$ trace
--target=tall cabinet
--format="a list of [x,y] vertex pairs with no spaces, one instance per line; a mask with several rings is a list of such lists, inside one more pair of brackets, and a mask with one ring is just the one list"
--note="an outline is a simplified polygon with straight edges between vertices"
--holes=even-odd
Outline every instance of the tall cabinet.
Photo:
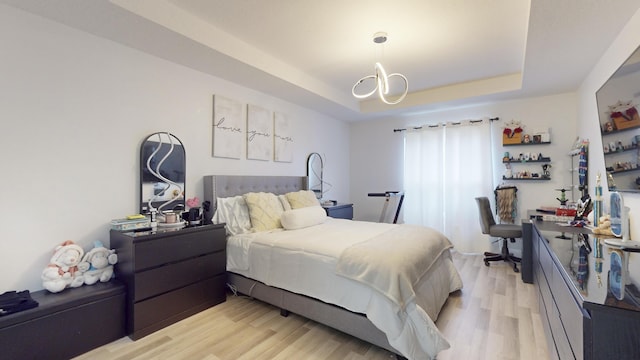
[[132,339],[136,340],[169,325],[226,300],[226,236],[224,224],[192,227],[181,229],[160,229],[156,231],[126,232],[111,231],[111,247],[115,249],[120,259],[115,266],[116,277],[125,283],[127,291],[126,304],[126,317],[127,333]]

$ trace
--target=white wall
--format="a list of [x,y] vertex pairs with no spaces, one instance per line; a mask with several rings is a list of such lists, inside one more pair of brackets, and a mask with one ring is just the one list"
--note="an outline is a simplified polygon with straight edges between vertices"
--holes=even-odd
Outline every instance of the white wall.
[[[526,210],[535,208],[542,205],[553,206],[558,205],[556,198],[560,193],[554,189],[571,186],[571,158],[567,155],[575,140],[577,116],[576,107],[576,95],[572,93],[517,100],[429,113],[409,118],[397,119],[388,119],[372,122],[356,123],[351,126],[351,197],[354,202],[354,215],[356,219],[378,221],[383,204],[381,199],[368,197],[367,192],[378,192],[402,188],[403,178],[403,133],[394,133],[393,129],[450,121],[499,117],[500,121],[493,123],[494,168],[496,169],[495,184],[500,184],[504,168],[502,157],[505,151],[512,153],[539,151],[552,158],[551,181],[514,181],[509,183],[518,186],[518,208],[520,217],[526,216]],[[520,121],[525,127],[525,133],[532,130],[550,128],[552,145],[502,147],[502,137],[503,123],[511,120]],[[541,172],[540,166],[528,165],[533,170]],[[469,199],[469,206],[476,206],[474,199]],[[479,223],[475,222],[471,226],[477,227],[480,233]],[[485,196],[493,197],[493,193]]]
[[[3,55],[0,70],[0,118],[2,122],[0,148],[3,166],[0,241],[0,291],[41,289],[40,273],[47,264],[56,245],[66,240],[72,240],[88,249],[94,241],[101,240],[108,246],[109,220],[138,212],[138,177],[139,145],[148,134],[158,131],[169,131],[181,139],[186,148],[187,162],[186,197],[203,196],[202,177],[209,174],[306,175],[306,158],[310,152],[319,152],[325,159],[325,179],[333,185],[326,197],[349,202],[349,128],[346,124],[273,97],[219,79],[9,7],[0,5],[0,41]],[[295,156],[293,163],[213,158],[211,154],[212,130],[212,98],[214,94],[285,113],[294,126]]]
[[[604,156],[602,152],[602,143],[600,133],[597,104],[595,93],[618,68],[636,49],[640,44],[640,9],[633,16],[609,48],[603,55],[598,63],[584,81],[578,92],[578,111],[579,115],[578,132],[581,136],[592,138],[589,160],[589,183],[594,185],[597,173],[606,174]],[[631,222],[630,231],[632,240],[640,240],[640,194],[634,193],[623,193],[625,205],[631,207],[630,216]],[[640,255],[631,254],[630,270],[636,284],[640,284]],[[609,193],[606,189],[606,182],[603,182],[604,192],[604,198],[608,199]],[[608,212],[608,200],[605,204],[605,211]],[[593,186],[589,191],[593,197]]]

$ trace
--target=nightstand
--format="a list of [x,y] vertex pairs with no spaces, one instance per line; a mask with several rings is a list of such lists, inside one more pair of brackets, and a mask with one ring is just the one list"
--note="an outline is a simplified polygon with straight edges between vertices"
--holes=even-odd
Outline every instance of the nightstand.
[[335,205],[322,205],[326,212],[329,217],[345,219],[352,220],[353,218],[353,204],[341,204],[339,203]]

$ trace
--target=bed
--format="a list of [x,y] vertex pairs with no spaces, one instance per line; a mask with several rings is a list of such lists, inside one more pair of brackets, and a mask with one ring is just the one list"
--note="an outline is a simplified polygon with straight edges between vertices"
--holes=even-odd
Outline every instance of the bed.
[[[316,206],[288,211],[281,218],[287,230],[281,229],[228,235],[227,252],[227,272],[229,285],[238,292],[279,307],[283,315],[292,312],[334,328],[410,359],[431,359],[450,345],[438,330],[434,323],[449,294],[461,288],[462,282],[452,262],[449,250],[451,246],[446,238],[432,229],[407,225],[384,224],[327,218],[317,212],[323,209]],[[306,189],[307,177],[251,176],[215,176],[204,177],[205,199],[210,205],[205,210],[206,219],[213,219],[219,198],[223,205],[233,197],[249,193],[289,194]],[[428,241],[408,241],[415,235],[433,239]],[[399,257],[389,256],[389,241],[392,241],[394,251]],[[310,224],[307,219],[324,219]],[[405,248],[404,254],[394,250]],[[378,271],[385,268],[394,271]]]

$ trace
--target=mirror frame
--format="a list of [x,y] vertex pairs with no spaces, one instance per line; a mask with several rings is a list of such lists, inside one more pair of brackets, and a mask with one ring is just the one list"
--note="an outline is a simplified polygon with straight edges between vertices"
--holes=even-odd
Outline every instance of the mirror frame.
[[[640,81],[640,47],[638,47],[596,92],[596,98],[602,146],[602,151],[605,162],[606,173],[605,177],[610,191],[633,192],[640,192],[640,126],[625,126],[624,122],[632,118],[628,118],[625,110],[634,107],[637,111],[640,100],[640,90],[637,86]],[[623,118],[611,119],[622,108]],[[610,149],[613,143],[615,150]],[[615,125],[622,125],[617,129]]]
[[320,200],[323,195],[323,161],[321,156],[319,153],[313,152],[308,156],[307,163],[307,167],[308,189],[314,192],[316,198]]
[[[140,191],[140,214],[147,214],[151,213],[150,206],[156,209],[160,212],[166,210],[185,211],[186,173],[186,153],[182,142],[174,135],[168,132],[157,132],[145,137],[140,147],[140,173],[139,177]],[[148,166],[153,158],[158,158],[158,166],[149,170]],[[155,197],[167,191],[178,194],[157,199]],[[167,171],[174,172],[175,176],[169,176]],[[159,148],[153,144],[161,144]],[[166,179],[159,178],[158,174]],[[166,209],[166,207],[173,204],[174,205]],[[164,184],[164,188],[158,189]],[[161,165],[166,165],[164,169]]]

